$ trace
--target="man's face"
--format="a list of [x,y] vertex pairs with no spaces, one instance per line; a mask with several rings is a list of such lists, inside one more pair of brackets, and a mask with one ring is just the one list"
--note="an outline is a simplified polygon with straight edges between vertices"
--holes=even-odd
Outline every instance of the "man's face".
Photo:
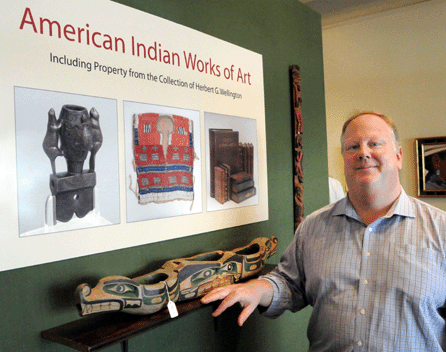
[[441,154],[439,153],[435,153],[437,154],[432,155],[432,161],[434,168],[438,171],[440,171],[439,176],[442,180],[446,180],[446,160],[444,156],[440,156]]
[[399,183],[399,177],[398,172],[402,167],[402,151],[401,147],[395,147],[391,128],[386,122],[379,117],[374,115],[362,115],[353,120],[348,126],[344,134],[343,147],[344,169],[347,185],[350,190],[358,189],[358,187],[366,187],[379,186],[374,190],[385,192],[390,189],[394,189]]

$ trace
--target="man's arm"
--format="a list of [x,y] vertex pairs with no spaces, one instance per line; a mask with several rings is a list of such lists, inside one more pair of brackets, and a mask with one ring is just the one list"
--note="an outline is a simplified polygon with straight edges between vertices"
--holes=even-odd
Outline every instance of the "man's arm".
[[241,326],[252,313],[258,305],[265,307],[268,307],[271,303],[273,296],[273,286],[268,280],[259,278],[261,279],[254,279],[242,284],[236,284],[215,289],[210,292],[201,299],[202,303],[207,304],[219,300],[223,300],[217,309],[212,313],[213,317],[217,317],[228,308],[238,302],[243,309],[238,318],[238,324]]

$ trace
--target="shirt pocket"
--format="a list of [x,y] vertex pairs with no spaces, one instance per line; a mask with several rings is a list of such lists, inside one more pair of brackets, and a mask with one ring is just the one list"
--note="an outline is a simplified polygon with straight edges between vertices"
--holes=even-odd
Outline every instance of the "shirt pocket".
[[419,301],[432,300],[436,302],[439,306],[443,306],[445,300],[446,286],[446,281],[445,262],[443,253],[433,249],[405,244],[392,244],[388,253],[388,257],[386,261],[388,263],[387,280],[386,284],[388,288],[393,288],[399,296],[405,297],[411,301]]

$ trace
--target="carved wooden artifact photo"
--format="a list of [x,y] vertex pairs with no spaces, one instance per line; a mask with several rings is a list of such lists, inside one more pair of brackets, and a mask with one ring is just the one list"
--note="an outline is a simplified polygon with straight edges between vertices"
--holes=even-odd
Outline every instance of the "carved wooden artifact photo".
[[[48,113],[48,120],[47,131],[42,144],[44,150],[50,160],[52,171],[50,178],[50,188],[55,201],[53,209],[53,224],[57,221],[68,222],[76,214],[80,219],[88,214],[94,207],[94,188],[96,184],[95,161],[96,154],[102,145],[103,139],[99,123],[99,114],[94,107],[88,112],[85,107],[74,105],[64,105],[57,120],[54,109],[50,109]],[[67,167],[67,172],[56,173],[55,159],[61,155],[66,159]],[[90,152],[89,170],[82,170],[85,160]]]

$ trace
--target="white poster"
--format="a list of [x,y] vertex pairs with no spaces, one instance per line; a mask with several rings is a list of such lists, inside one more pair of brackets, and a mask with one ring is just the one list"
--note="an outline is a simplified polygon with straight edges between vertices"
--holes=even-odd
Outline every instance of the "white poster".
[[32,1],[17,0],[4,5],[4,17],[0,25],[1,30],[0,95],[2,110],[0,121],[0,185],[1,189],[0,266],[1,271],[150,243],[266,220],[268,215],[267,175],[262,55],[152,15],[107,0],[89,1],[48,0]]

